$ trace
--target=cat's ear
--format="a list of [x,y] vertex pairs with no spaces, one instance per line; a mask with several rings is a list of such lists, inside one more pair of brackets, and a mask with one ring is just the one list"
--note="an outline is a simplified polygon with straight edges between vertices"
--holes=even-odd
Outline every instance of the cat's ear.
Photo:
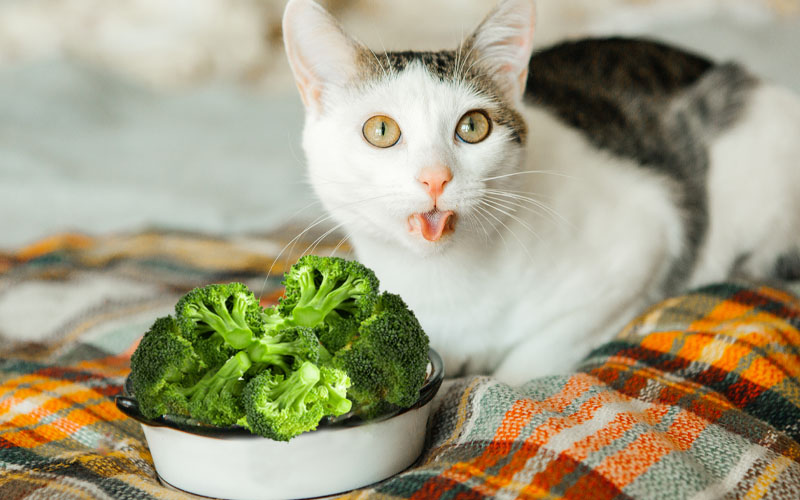
[[285,8],[282,26],[285,50],[303,101],[307,109],[318,113],[323,110],[322,101],[324,92],[332,87],[344,85],[356,75],[358,55],[361,49],[361,45],[346,35],[339,24],[323,7],[311,0],[290,0]]
[[486,70],[500,86],[502,91],[509,100],[516,103],[522,96],[525,89],[529,62],[533,48],[533,39],[536,15],[535,7],[532,0],[502,0],[483,21],[470,38],[470,49],[482,68]]

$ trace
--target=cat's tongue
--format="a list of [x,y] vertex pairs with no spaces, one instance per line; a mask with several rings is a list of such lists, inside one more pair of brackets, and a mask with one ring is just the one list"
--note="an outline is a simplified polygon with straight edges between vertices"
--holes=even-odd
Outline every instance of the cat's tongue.
[[437,241],[447,232],[454,230],[454,212],[450,211],[441,211],[435,209],[429,212],[413,214],[412,218],[414,219],[415,225],[419,227],[421,235],[428,241]]

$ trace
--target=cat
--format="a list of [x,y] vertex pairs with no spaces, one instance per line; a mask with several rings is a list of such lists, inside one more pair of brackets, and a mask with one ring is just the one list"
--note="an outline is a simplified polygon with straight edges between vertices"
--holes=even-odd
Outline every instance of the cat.
[[416,314],[444,361],[448,375],[488,374],[515,386],[537,376],[566,372],[651,303],[676,292],[738,275],[764,279],[780,271],[797,275],[800,264],[800,100],[789,91],[760,80],[735,63],[721,64],[653,41],[617,38],[573,40],[533,52],[536,10],[530,0],[503,0],[455,50],[374,52],[350,37],[322,7],[310,0],[290,0],[283,16],[285,50],[306,111],[303,142],[311,185],[328,212],[349,239],[359,260],[376,271],[383,288],[401,295]]

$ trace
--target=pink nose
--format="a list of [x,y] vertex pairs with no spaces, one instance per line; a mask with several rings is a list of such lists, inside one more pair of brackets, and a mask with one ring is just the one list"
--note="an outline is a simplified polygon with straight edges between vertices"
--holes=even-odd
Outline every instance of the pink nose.
[[440,164],[437,164],[432,166],[424,167],[417,176],[417,180],[424,185],[427,192],[434,202],[441,196],[445,186],[453,177],[452,173],[448,167]]

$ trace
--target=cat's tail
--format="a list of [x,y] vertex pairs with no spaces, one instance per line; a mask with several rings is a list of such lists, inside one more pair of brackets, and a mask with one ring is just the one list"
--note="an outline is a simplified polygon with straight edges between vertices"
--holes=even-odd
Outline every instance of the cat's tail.
[[671,103],[668,113],[668,125],[696,137],[700,137],[708,141],[727,130],[736,123],[746,109],[751,93],[760,81],[736,63],[726,63],[712,67],[693,85]]

